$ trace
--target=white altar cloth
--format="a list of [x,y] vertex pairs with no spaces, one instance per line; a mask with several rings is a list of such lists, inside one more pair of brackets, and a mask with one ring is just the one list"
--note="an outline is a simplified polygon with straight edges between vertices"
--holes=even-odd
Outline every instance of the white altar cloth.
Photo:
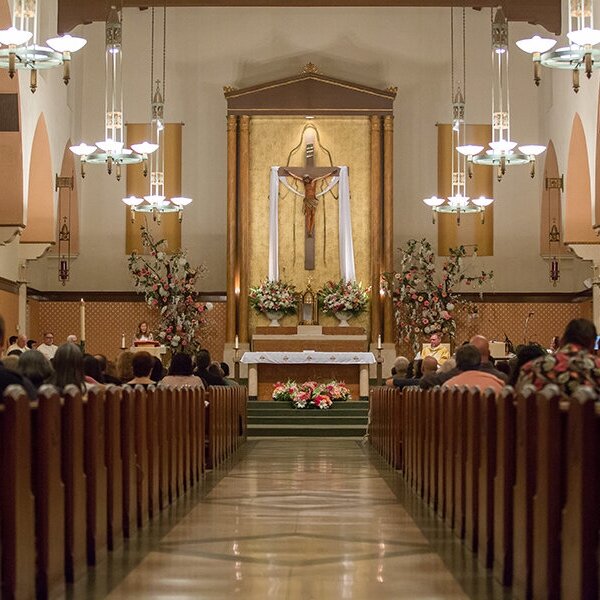
[[369,397],[369,365],[377,362],[372,352],[320,352],[314,351],[292,352],[278,352],[265,351],[261,352],[245,352],[239,361],[249,365],[248,372],[249,397],[258,397],[258,364],[325,364],[356,365],[359,370],[359,397]]
[[376,360],[374,354],[370,352],[320,352],[314,351],[292,352],[279,352],[264,351],[260,352],[245,352],[241,358],[240,362],[247,364],[304,364],[308,363],[317,364],[375,364]]

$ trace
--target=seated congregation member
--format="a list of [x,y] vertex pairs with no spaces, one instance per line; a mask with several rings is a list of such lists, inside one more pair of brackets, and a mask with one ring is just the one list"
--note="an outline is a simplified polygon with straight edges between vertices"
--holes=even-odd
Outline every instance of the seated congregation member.
[[125,350],[119,354],[117,361],[117,376],[121,383],[125,383],[132,379],[134,375],[133,376],[132,360],[133,362],[134,353],[128,350]]
[[220,365],[221,369],[223,373],[223,378],[227,385],[232,387],[239,386],[238,382],[233,379],[229,377],[230,373],[230,369],[228,364],[225,362],[221,362]]
[[430,346],[423,348],[421,354],[421,358],[425,358],[428,356],[433,356],[441,366],[450,356],[449,348],[441,345],[442,338],[439,332],[435,332],[430,335]]
[[196,375],[202,379],[205,387],[212,385],[217,386],[227,385],[223,378],[223,377],[210,372],[209,368],[211,364],[211,359],[209,351],[205,349],[198,350],[196,357]]
[[[103,382],[106,384],[120,385],[121,381],[116,375],[109,372],[109,363],[105,355],[98,354],[94,356],[98,362],[102,376]],[[113,370],[115,368],[114,363],[112,366]]]
[[66,339],[66,343],[67,343],[77,344],[77,336],[74,334],[69,334]]
[[390,387],[395,387],[402,389],[409,386],[418,385],[419,379],[417,378],[408,378],[408,371],[410,364],[409,360],[406,357],[400,356],[394,360],[394,368],[395,370],[394,377],[386,380],[386,385]]
[[21,354],[12,353],[3,359],[3,364],[6,369],[15,373],[19,373],[19,369],[18,367],[19,361]]
[[479,368],[481,370],[492,374],[506,383],[508,380],[508,376],[504,373],[495,368],[490,358],[490,348],[488,339],[481,335],[476,335],[471,338],[470,343],[476,347],[479,351],[481,356],[481,364]]
[[153,355],[153,366],[150,377],[154,382],[158,383],[163,379],[165,375],[165,371],[161,360],[157,357]]
[[43,342],[38,345],[37,350],[41,352],[48,360],[51,360],[54,356],[58,348],[54,343],[54,334],[51,332],[45,332],[43,336]]
[[542,347],[538,344],[529,344],[527,345],[521,345],[517,348],[515,357],[511,361],[511,371],[508,383],[512,386],[516,386],[522,366],[535,359],[546,355],[546,353]]
[[92,355],[88,354],[84,354],[83,362],[86,386],[96,385],[100,385],[104,384],[104,380],[99,361]]
[[522,368],[517,384],[517,389],[521,390],[525,385],[532,384],[538,391],[548,384],[556,384],[564,395],[570,395],[580,386],[588,386],[600,392],[600,357],[596,357],[593,353],[597,332],[594,323],[586,319],[575,319],[569,322],[562,336],[560,346],[556,353],[537,358],[525,364]]
[[[20,374],[6,369],[2,362],[0,362],[0,403],[3,403],[3,396],[7,387],[11,385],[21,385],[26,391],[30,399],[36,399],[36,391],[31,382]],[[0,315],[0,346],[4,344],[5,324],[3,317]]]
[[480,369],[481,361],[481,354],[477,347],[472,344],[467,344],[459,348],[456,353],[456,362],[459,373],[444,382],[443,387],[455,386],[461,386],[476,387],[483,391],[490,387],[495,393],[499,393],[505,384],[503,380],[488,372]]
[[32,339],[28,339],[26,344],[28,349],[30,350],[37,349],[38,345],[37,341]]
[[193,365],[192,358],[189,354],[181,353],[176,353],[172,357],[168,373],[160,382],[160,386],[171,387],[179,387],[188,386],[205,388],[201,378],[193,374]]
[[150,377],[154,364],[154,357],[147,352],[141,351],[134,354],[132,361],[133,378],[127,382],[130,385],[140,385],[145,388],[156,383]]
[[[13,355],[17,355],[17,356],[26,351],[28,351],[27,344],[27,336],[24,334],[19,334],[16,338],[15,342],[10,345],[7,349],[6,354],[8,356]],[[10,339],[12,340],[14,337],[13,335]]]
[[78,346],[72,343],[66,343],[59,346],[53,360],[54,373],[49,381],[56,386],[61,393],[67,385],[75,385],[82,393],[86,392],[85,378],[83,364],[83,355]]
[[55,372],[49,360],[39,350],[32,350],[21,355],[18,360],[18,370],[22,375],[30,380],[36,390],[42,385],[49,382]]

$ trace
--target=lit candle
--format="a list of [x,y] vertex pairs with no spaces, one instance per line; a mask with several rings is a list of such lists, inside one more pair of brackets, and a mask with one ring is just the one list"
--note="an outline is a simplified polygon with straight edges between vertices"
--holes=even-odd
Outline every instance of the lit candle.
[[379,334],[377,340],[377,349],[380,350],[382,349],[382,343],[381,334]]
[[235,338],[234,345],[234,349],[237,350],[239,349],[239,337],[236,333]]
[[83,299],[83,297],[80,302],[80,338],[81,342],[86,340],[85,324],[85,303]]
[[126,346],[126,342],[125,335],[123,332],[121,340],[121,347],[123,350]]

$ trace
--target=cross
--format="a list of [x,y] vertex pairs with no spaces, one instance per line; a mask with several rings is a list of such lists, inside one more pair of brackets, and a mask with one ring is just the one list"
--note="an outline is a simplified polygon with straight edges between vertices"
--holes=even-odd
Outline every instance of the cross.
[[299,167],[280,167],[277,175],[291,177],[302,182],[304,186],[304,193],[303,210],[305,217],[305,257],[304,266],[305,270],[315,270],[315,238],[314,234],[315,218],[315,212],[318,202],[316,191],[317,182],[331,176],[335,176],[339,174],[339,169],[334,167],[316,167],[314,164],[314,143],[307,139],[305,150],[305,166]]

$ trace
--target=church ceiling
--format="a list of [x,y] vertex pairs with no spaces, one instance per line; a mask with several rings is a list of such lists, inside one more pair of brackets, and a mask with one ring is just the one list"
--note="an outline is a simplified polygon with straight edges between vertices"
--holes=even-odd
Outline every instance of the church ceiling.
[[[433,7],[465,6],[464,0],[294,0],[166,0],[168,6],[178,7],[209,6],[237,6],[241,7],[292,6],[314,7],[323,6],[381,6],[385,7],[402,6]],[[541,25],[549,31],[559,35],[561,31],[561,0],[505,0],[501,2],[497,0],[468,0],[468,5],[474,8],[483,8],[502,4],[507,18],[511,21],[522,21]],[[107,0],[58,0],[58,31],[62,33],[69,31],[79,24],[105,20],[107,10]],[[123,7],[134,7],[163,6],[164,0],[147,1],[133,0],[122,0]]]

